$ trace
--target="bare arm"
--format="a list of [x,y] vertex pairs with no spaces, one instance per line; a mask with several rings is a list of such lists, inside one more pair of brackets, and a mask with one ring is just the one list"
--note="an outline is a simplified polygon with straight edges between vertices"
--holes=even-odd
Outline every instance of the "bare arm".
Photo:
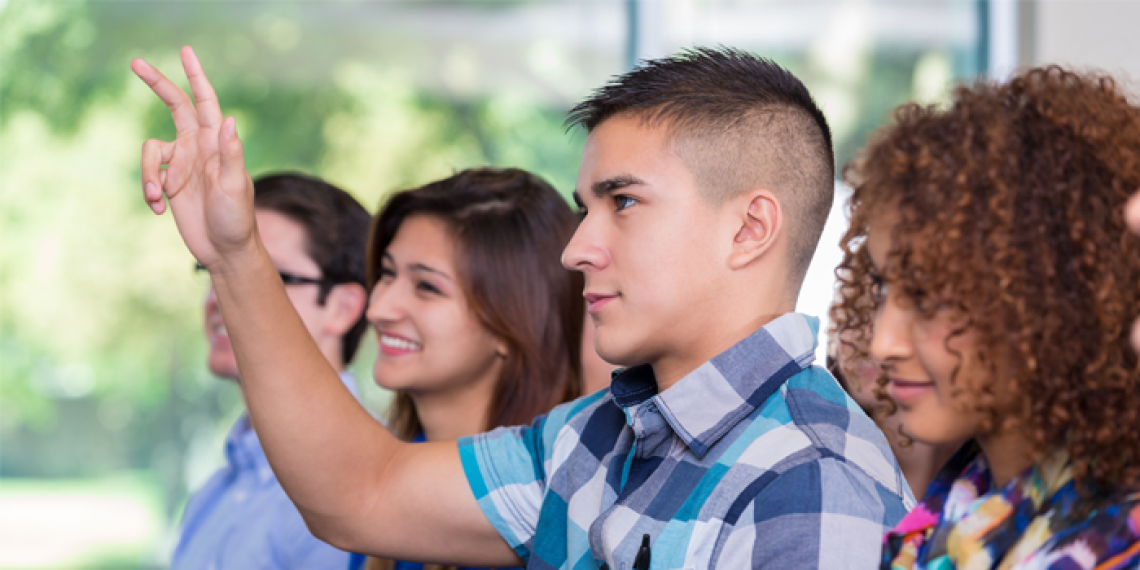
[[455,443],[407,444],[397,440],[365,412],[346,390],[309,335],[295,311],[258,236],[254,219],[253,189],[232,117],[223,120],[215,94],[192,50],[182,49],[182,61],[194,95],[194,101],[149,64],[135,59],[131,67],[170,108],[178,133],[175,142],[148,140],[143,146],[142,173],[145,200],[157,215],[165,211],[165,193],[182,238],[193,255],[208,268],[241,371],[241,384],[253,424],[279,481],[317,536],[340,548],[395,558],[486,566],[518,564],[517,556],[483,515],[467,483]]

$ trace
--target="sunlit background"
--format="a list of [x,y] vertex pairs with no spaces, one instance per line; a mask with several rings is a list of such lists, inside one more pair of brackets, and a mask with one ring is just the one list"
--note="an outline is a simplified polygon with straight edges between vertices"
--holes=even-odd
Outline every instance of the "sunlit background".
[[[200,312],[207,284],[195,275],[170,219],[153,217],[140,198],[137,159],[143,139],[174,135],[168,112],[128,68],[131,57],[144,57],[172,76],[179,76],[178,47],[193,44],[213,81],[226,114],[236,114],[251,173],[300,169],[349,189],[373,212],[385,194],[482,164],[533,169],[568,194],[572,190],[584,134],[563,129],[564,113],[580,98],[639,59],[660,56],[690,45],[732,45],[771,57],[804,79],[827,115],[834,132],[839,164],[846,163],[899,102],[943,102],[953,81],[1034,61],[1042,21],[1059,21],[1056,12],[1010,1],[765,0],[413,2],[324,1],[292,2],[0,0],[0,568],[148,568],[166,565],[186,497],[221,463],[224,434],[242,408],[237,388],[206,373]],[[800,304],[803,310],[823,317],[830,297],[845,188],[837,185],[837,205]],[[369,407],[379,414],[386,398],[368,377],[375,350],[366,349],[355,364]]]

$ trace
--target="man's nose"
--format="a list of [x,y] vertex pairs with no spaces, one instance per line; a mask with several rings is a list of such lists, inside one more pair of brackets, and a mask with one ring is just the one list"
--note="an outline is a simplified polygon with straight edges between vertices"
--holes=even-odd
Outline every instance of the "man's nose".
[[588,215],[580,224],[564,250],[562,257],[562,265],[567,269],[581,271],[597,270],[608,266],[610,259],[609,253],[601,241],[601,234]]

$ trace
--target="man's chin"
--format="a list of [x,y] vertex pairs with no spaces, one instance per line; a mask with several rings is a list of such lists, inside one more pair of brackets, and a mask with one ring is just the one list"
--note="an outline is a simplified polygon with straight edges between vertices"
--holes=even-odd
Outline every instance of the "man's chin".
[[600,340],[594,344],[599,357],[608,364],[621,367],[630,367],[646,363],[648,361],[641,354],[632,347],[626,346],[615,346],[611,343],[604,345]]

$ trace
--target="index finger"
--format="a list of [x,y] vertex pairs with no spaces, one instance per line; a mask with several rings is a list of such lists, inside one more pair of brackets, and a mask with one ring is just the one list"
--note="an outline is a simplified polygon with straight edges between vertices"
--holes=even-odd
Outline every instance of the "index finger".
[[131,64],[132,71],[149,86],[154,93],[167,105],[171,112],[179,138],[182,138],[183,134],[199,129],[198,118],[190,98],[180,89],[155,68],[140,58],[136,58]]
[[219,126],[222,120],[222,116],[215,92],[211,84],[206,77],[200,62],[192,48],[188,46],[184,46],[181,51],[182,62],[193,93],[200,125],[204,127],[211,128]]

